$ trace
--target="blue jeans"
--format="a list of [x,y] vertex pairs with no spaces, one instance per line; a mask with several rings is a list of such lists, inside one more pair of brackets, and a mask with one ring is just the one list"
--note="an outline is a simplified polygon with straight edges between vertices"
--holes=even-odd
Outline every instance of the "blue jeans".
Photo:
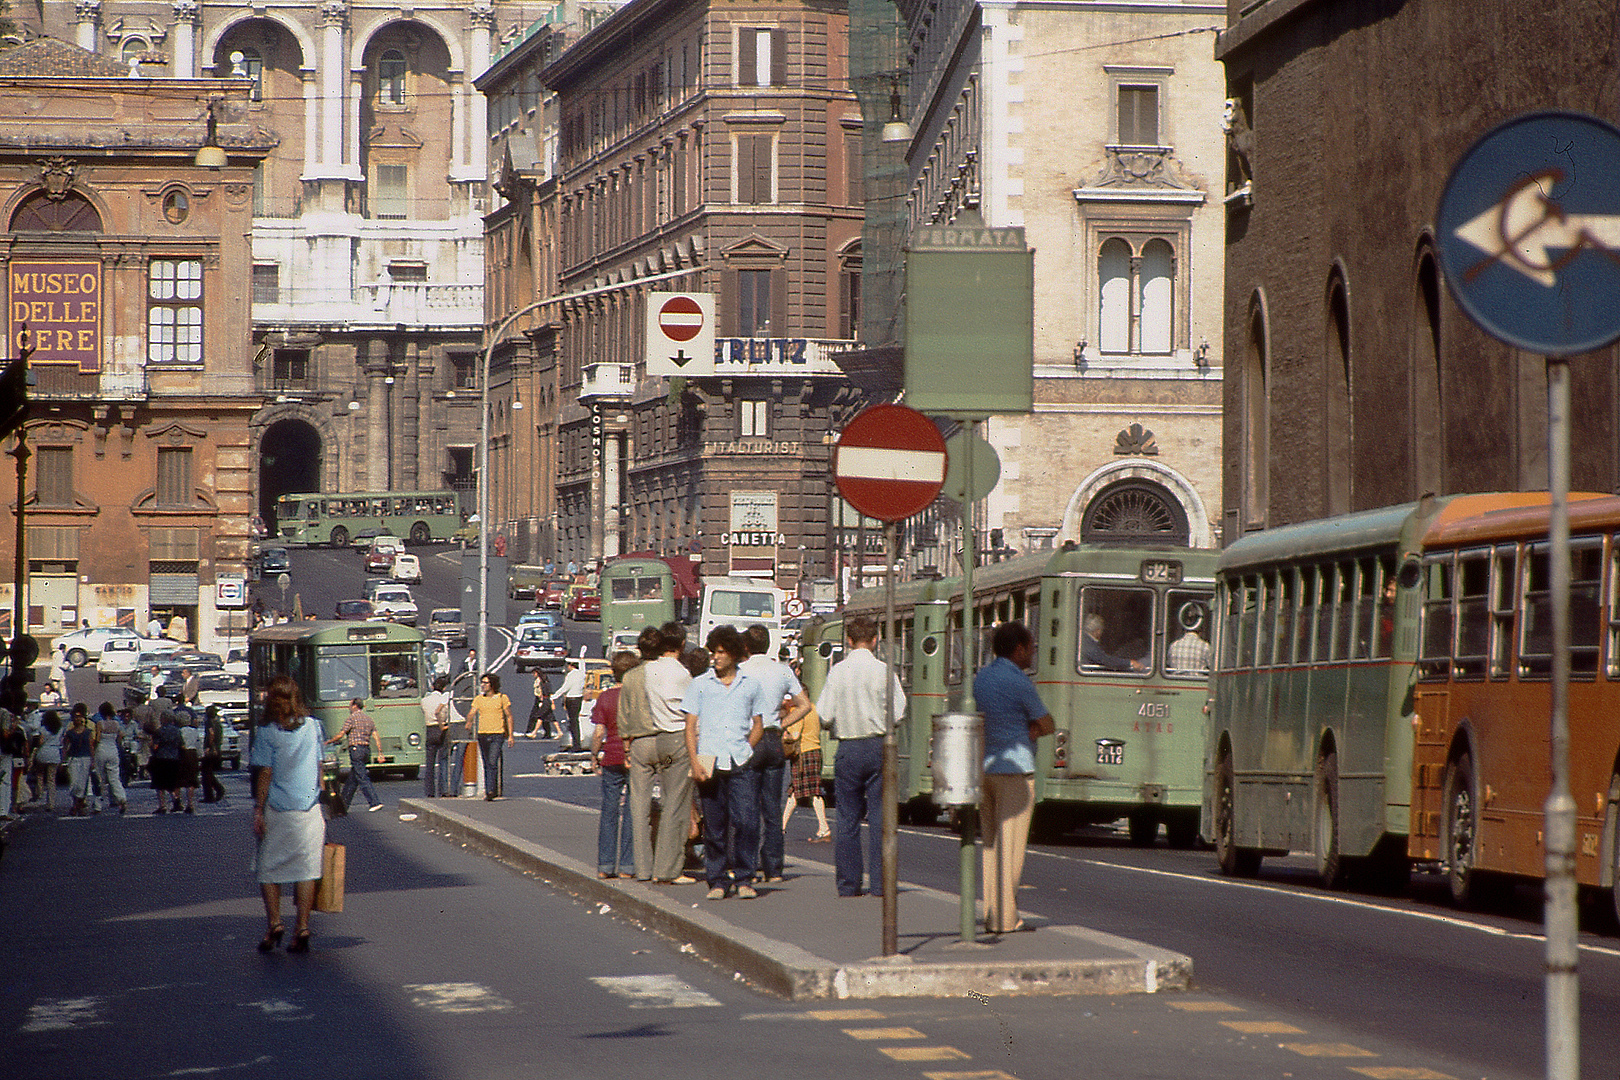
[[706,781],[696,786],[702,809],[706,882],[712,888],[728,888],[750,882],[754,876],[759,848],[759,771],[745,766],[716,772]]
[[750,764],[759,772],[760,832],[761,836],[759,866],[762,875],[767,878],[776,878],[784,876],[785,860],[783,818],[786,760],[782,750],[780,729],[765,729]]
[[437,797],[450,793],[450,771],[451,743],[447,734],[434,735],[434,728],[429,728],[425,741],[424,762],[422,769],[423,790],[426,797]]
[[479,749],[483,762],[485,795],[488,797],[500,794],[501,784],[501,772],[504,758],[505,734],[500,732],[492,734],[479,733],[477,737]]
[[868,819],[868,833],[873,895],[881,895],[882,811],[882,780],[883,738],[879,736],[841,741],[837,745],[834,774],[834,788],[836,803],[835,862],[837,891],[840,896],[859,896],[862,892],[863,864],[859,830],[862,819]]
[[343,803],[348,805],[357,787],[365,794],[369,805],[379,805],[382,800],[378,797],[368,772],[370,753],[370,747],[351,747],[349,751],[351,769],[341,795]]
[[600,770],[602,798],[598,840],[598,868],[600,873],[630,875],[633,871],[633,858],[631,820],[627,811],[628,769],[623,765],[612,766],[604,765]]

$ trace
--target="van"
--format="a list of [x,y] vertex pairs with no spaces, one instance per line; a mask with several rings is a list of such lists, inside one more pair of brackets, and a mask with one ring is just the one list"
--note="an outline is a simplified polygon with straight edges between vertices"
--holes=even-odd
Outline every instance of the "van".
[[508,593],[510,599],[535,599],[547,580],[544,566],[516,564],[509,567],[508,576]]

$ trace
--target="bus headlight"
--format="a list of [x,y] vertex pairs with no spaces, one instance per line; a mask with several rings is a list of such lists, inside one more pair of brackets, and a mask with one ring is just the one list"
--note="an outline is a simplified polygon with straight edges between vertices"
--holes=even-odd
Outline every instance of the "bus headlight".
[[413,731],[408,734],[407,741],[408,745],[413,749],[420,748],[422,744],[422,733]]

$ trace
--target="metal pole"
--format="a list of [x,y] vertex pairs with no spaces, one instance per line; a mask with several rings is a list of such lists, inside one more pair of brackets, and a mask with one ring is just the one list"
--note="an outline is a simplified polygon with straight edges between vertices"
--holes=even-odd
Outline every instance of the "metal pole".
[[[974,532],[973,527],[974,481],[972,468],[978,421],[972,419],[968,425],[963,462],[963,589],[964,595],[963,626],[963,687],[962,712],[974,715],[977,711],[972,689],[975,646],[975,606],[973,602]],[[962,814],[962,838],[959,847],[959,898],[960,942],[967,943],[976,941],[975,908],[978,892],[977,871],[978,852],[974,840],[980,824],[978,806],[968,806]]]
[[894,676],[899,668],[899,644],[896,632],[894,566],[897,525],[892,521],[884,524],[886,569],[885,580],[887,632],[884,729],[882,773],[883,793],[882,829],[882,956],[894,956],[898,950],[897,860],[898,794],[896,726],[894,722]]
[[11,452],[16,460],[16,491],[13,633],[10,649],[10,656],[19,696],[11,705],[20,715],[27,705],[25,685],[20,677],[23,654],[23,638],[27,629],[24,591],[26,526],[25,521],[26,471],[30,452],[26,444],[26,428],[18,427],[16,434],[16,445]]
[[1546,979],[1546,1059],[1548,1080],[1575,1080],[1579,1075],[1579,1002],[1575,856],[1576,808],[1569,786],[1568,686],[1570,670],[1570,601],[1571,567],[1569,544],[1569,387],[1567,361],[1551,357],[1546,361],[1550,508],[1549,553],[1553,641],[1551,716],[1550,788],[1545,807],[1546,852],[1545,953]]

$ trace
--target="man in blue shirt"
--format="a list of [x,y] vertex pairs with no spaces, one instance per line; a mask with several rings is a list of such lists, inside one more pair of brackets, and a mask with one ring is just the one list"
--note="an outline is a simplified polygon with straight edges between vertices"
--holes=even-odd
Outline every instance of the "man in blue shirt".
[[1017,897],[1034,803],[1035,740],[1054,731],[1053,719],[1024,669],[1032,664],[1035,650],[1031,632],[1021,622],[1008,622],[995,627],[991,643],[995,659],[974,677],[974,698],[984,718],[985,771],[981,800],[981,833],[983,844],[984,925],[989,934],[1003,934],[1026,928],[1017,913]]
[[764,712],[775,710],[779,704],[765,701],[765,684],[737,670],[746,653],[740,633],[732,626],[716,627],[705,642],[714,666],[690,684],[680,707],[685,716],[687,745],[693,778],[702,805],[707,899],[720,900],[733,893],[744,900],[758,896],[751,883],[756,869],[760,844],[759,771],[749,766],[755,747],[762,738]]
[[749,654],[739,666],[741,672],[762,682],[766,701],[776,702],[776,708],[765,708],[763,715],[764,731],[752,762],[760,777],[761,847],[760,868],[767,883],[783,881],[785,868],[784,817],[783,809],[786,762],[782,739],[783,729],[799,721],[811,708],[811,702],[790,667],[768,656],[770,637],[768,627],[754,623],[743,632],[742,641]]

